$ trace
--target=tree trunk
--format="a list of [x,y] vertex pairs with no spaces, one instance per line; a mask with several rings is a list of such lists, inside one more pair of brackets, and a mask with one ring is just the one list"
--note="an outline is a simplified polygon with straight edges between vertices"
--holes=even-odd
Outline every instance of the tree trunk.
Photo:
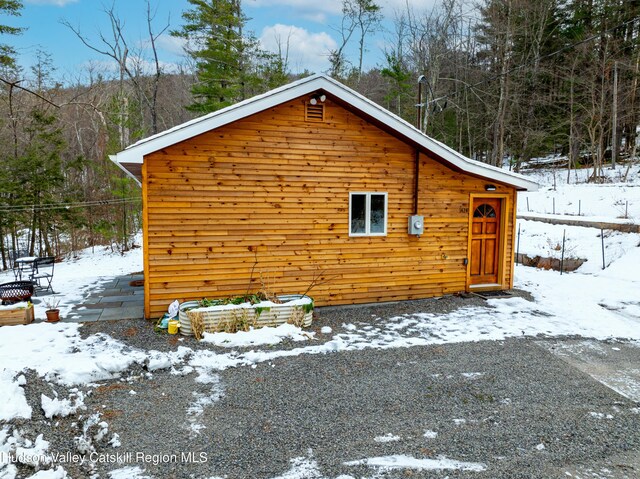
[[4,229],[1,225],[0,228],[0,253],[2,260],[2,270],[6,270],[7,268],[7,262],[5,246],[5,233]]
[[29,244],[28,251],[29,256],[35,256],[35,248],[37,229],[37,213],[34,209],[31,224]]
[[501,47],[500,61],[501,65],[500,72],[498,106],[493,131],[493,142],[491,164],[495,166],[501,166],[504,155],[504,141],[505,123],[509,90],[508,87],[508,74],[510,62],[509,50],[510,50],[512,34],[511,29],[511,2],[506,2],[506,11],[504,41]]
[[569,153],[567,175],[567,184],[570,184],[570,176],[572,168],[578,168],[580,143],[578,135],[574,101],[575,97],[575,83],[574,70],[572,69],[570,84],[570,105],[569,103],[570,119],[569,146]]

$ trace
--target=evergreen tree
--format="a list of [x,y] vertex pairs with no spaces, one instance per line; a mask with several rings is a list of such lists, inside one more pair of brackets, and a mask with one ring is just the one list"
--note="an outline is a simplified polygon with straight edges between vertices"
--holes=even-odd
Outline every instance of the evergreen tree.
[[[415,109],[415,103],[412,88],[413,88],[412,75],[403,61],[401,53],[392,51],[385,54],[386,60],[386,65],[380,72],[382,76],[389,79],[390,85],[384,98],[387,103],[389,109],[400,115],[404,113],[411,114]],[[402,102],[409,98],[409,109]]]
[[[20,9],[22,8],[22,4],[20,0],[0,0],[0,14],[9,16],[20,16]],[[0,66],[14,66],[15,62],[15,51],[11,46],[4,44],[0,44]],[[15,35],[20,33],[24,30],[21,28],[0,24],[0,34],[6,34]]]
[[[0,207],[9,203],[11,198],[11,188],[9,184],[9,179],[11,174],[9,166],[9,160],[15,156],[16,147],[15,142],[3,142],[3,146],[0,150]],[[16,35],[21,33],[24,29],[4,24],[4,18],[10,16],[20,16],[20,11],[22,4],[20,0],[0,0],[0,13],[3,17],[3,22],[0,26],[0,35]],[[15,77],[17,72],[17,66],[15,60],[15,50],[9,45],[0,42],[0,67],[4,79]],[[5,234],[8,228],[13,225],[13,216],[4,211],[0,218],[0,255],[1,265],[3,269],[7,267],[7,256],[4,241]],[[13,86],[9,86],[7,94],[11,95]],[[5,118],[0,119],[0,125],[4,126]],[[7,123],[10,123],[15,122],[15,118],[10,118]],[[2,99],[4,100],[4,92],[1,93]]]
[[206,113],[220,109],[245,99],[259,89],[260,83],[255,60],[263,56],[254,37],[245,35],[244,29],[248,18],[242,12],[240,0],[188,0],[193,8],[183,13],[185,23],[180,31],[173,31],[172,35],[188,40],[187,52],[195,63],[198,82],[190,89],[196,101],[188,106],[189,110],[200,113]]
[[30,112],[28,125],[26,125],[27,142],[24,152],[12,166],[13,196],[18,204],[33,205],[32,215],[29,227],[31,233],[29,254],[34,256],[36,244],[40,243],[40,252],[47,255],[51,254],[47,233],[51,227],[51,216],[45,208],[49,204],[56,203],[64,180],[61,157],[64,146],[61,129],[55,117],[37,106]]

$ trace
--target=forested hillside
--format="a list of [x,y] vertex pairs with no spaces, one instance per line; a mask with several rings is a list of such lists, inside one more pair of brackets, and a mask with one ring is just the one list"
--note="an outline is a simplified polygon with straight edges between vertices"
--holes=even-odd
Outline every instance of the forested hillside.
[[[640,73],[640,0],[442,0],[430,11],[406,8],[385,19],[380,0],[342,0],[343,21],[334,27],[337,49],[327,52],[332,64],[327,73],[415,124],[418,83],[420,77],[424,104],[420,122],[426,133],[471,157],[497,165],[507,164],[517,170],[530,159],[556,152],[567,156],[570,167],[593,167],[592,181],[602,180],[600,169],[608,162],[635,158],[638,121],[638,81]],[[95,13],[109,16],[112,28],[99,44],[92,44],[82,32],[69,25],[80,41],[118,67],[108,70],[88,68],[76,81],[59,82],[55,65],[46,51],[40,52],[37,65],[24,70],[11,41],[21,30],[12,26],[12,19],[21,14],[22,4],[17,0],[0,0],[0,239],[1,267],[9,267],[15,254],[61,255],[91,245],[108,244],[123,250],[132,247],[128,237],[140,227],[140,190],[107,157],[141,138],[314,72],[295,71],[289,66],[286,41],[277,52],[266,52],[248,31],[240,0],[191,0],[180,29],[168,24],[155,31],[152,25],[153,0],[147,1],[149,59],[144,64],[136,60],[126,26],[113,7]],[[166,71],[156,54],[155,42],[164,30],[185,41],[187,48],[182,71]],[[381,47],[371,42],[371,34],[379,30],[387,25],[384,62],[371,69],[362,65],[364,52]]]

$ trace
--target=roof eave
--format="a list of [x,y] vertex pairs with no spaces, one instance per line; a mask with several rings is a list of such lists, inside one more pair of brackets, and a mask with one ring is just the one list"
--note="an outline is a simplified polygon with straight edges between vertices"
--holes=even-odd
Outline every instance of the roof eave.
[[109,155],[109,159],[113,162],[124,172],[140,186],[142,186],[141,181],[135,174],[130,171],[122,164],[118,161],[117,156],[118,155]]
[[499,168],[467,158],[445,145],[425,135],[409,123],[381,107],[365,97],[333,79],[322,75],[315,75],[300,80],[213,113],[188,122],[134,144],[110,158],[122,168],[122,163],[143,163],[144,156],[206,132],[319,90],[323,90],[343,101],[347,101],[351,107],[375,119],[390,129],[396,131],[415,144],[434,154],[459,170],[496,182],[509,185],[519,190],[536,191],[539,185],[521,175],[505,171]]

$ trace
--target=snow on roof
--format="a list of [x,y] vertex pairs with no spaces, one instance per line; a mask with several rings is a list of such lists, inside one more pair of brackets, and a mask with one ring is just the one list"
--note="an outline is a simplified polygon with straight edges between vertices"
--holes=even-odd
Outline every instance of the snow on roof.
[[525,177],[466,157],[446,145],[427,136],[406,121],[353,90],[326,75],[316,74],[288,84],[278,88],[184,123],[160,133],[153,135],[141,140],[110,158],[121,167],[127,164],[142,164],[144,156],[172,145],[297,98],[321,90],[325,91],[369,116],[443,160],[459,170],[491,180],[513,186],[517,189],[535,191],[538,185]]

